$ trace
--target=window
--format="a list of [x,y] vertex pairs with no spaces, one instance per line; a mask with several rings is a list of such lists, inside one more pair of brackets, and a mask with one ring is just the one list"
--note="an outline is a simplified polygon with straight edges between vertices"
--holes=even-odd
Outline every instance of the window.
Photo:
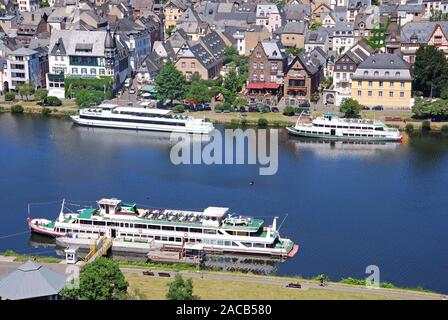
[[72,73],[74,74],[78,74],[78,68],[72,68]]
[[182,68],[185,68],[186,67],[186,63],[184,62],[182,62],[181,65]]
[[383,96],[383,92],[381,91],[378,92],[379,97],[382,97]]
[[357,96],[361,96],[362,94],[361,90],[358,90],[357,94],[359,95]]
[[404,96],[404,92],[400,92],[400,97],[403,98]]
[[257,69],[257,65],[258,66],[256,62],[253,63],[253,68],[256,69]]
[[392,87],[394,86],[394,82],[392,81],[391,80],[389,84],[391,88]]
[[400,82],[400,86],[403,87],[405,86],[405,83],[404,82]]
[[383,81],[379,81],[379,86],[382,87],[383,87]]
[[362,86],[362,81],[358,81],[358,86]]
[[389,93],[389,97],[393,97],[394,95],[394,94],[391,90]]
[[81,74],[87,74],[87,68],[81,68]]
[[92,75],[96,75],[96,69],[95,68],[91,68],[90,70],[90,74]]
[[104,69],[100,69],[99,72],[100,75],[105,75],[105,70]]
[[372,81],[369,81],[368,84],[369,87],[373,86],[372,85]]
[[191,68],[195,68],[195,62],[191,62]]
[[368,96],[371,97],[372,95],[372,91],[368,91]]

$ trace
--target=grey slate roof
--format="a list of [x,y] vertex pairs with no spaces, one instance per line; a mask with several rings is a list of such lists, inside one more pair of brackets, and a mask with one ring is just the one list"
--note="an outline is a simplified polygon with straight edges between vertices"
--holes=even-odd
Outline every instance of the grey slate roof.
[[29,261],[0,278],[0,295],[3,299],[14,300],[26,299],[49,296],[59,294],[61,290],[65,287],[66,281],[66,277],[62,274],[30,261]]
[[[94,56],[99,57],[104,55],[104,47],[105,43],[106,31],[91,31],[69,30],[53,30],[51,35],[50,42],[50,51],[51,53],[55,44],[58,39],[62,39],[64,46],[67,55],[90,56]],[[90,44],[92,48],[92,52],[82,52],[76,51],[77,46],[79,49],[79,44]]]
[[411,37],[416,37],[417,43],[422,44],[427,44],[431,35],[432,35],[437,25],[439,25],[445,35],[448,35],[448,21],[423,21],[419,22],[409,22],[405,24],[405,25],[401,27],[400,38],[401,43],[411,43]]
[[399,55],[387,53],[378,53],[370,56],[363,62],[359,66],[359,68],[366,69],[402,69],[409,70],[409,66]]
[[279,34],[285,33],[292,34],[304,34],[306,30],[305,25],[306,24],[302,21],[300,22],[288,22],[283,26],[280,27],[274,31],[274,33]]

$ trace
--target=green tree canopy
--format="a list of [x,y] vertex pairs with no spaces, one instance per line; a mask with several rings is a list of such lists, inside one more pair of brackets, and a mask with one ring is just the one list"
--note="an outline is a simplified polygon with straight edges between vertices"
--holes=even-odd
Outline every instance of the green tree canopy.
[[29,82],[17,86],[17,89],[21,97],[26,97],[27,101],[29,97],[29,96],[33,94],[34,92],[34,87],[33,83]]
[[41,88],[37,89],[34,96],[35,96],[35,99],[41,101],[45,99],[48,95],[48,90],[44,88]]
[[103,92],[92,90],[82,89],[75,92],[75,101],[79,108],[85,108],[90,107],[93,105],[97,105],[101,104],[104,99],[104,94]]
[[448,119],[448,100],[443,99],[439,99],[432,101],[429,99],[420,98],[416,98],[415,102],[412,108],[413,113],[415,118],[425,119],[432,118],[438,120],[443,120]]
[[79,280],[79,288],[67,289],[67,288],[63,290],[62,295],[66,298],[70,299],[91,300],[119,300],[127,298],[127,292],[128,284],[119,268],[118,262],[113,260],[101,257],[91,263],[85,265],[81,270]]
[[448,81],[448,63],[443,52],[434,46],[421,46],[416,52],[415,62],[413,67],[414,81],[414,90],[423,92],[424,96],[433,96],[438,97],[440,94],[443,88],[447,87]]
[[169,288],[166,297],[169,300],[199,300],[199,297],[193,294],[193,285],[191,277],[185,280],[180,274],[176,274],[174,281],[168,284]]
[[197,81],[192,81],[191,84],[186,86],[186,97],[187,99],[196,100],[202,103],[206,102],[210,102],[212,96],[207,84],[207,82],[202,80],[195,80]]
[[358,101],[351,98],[343,98],[340,107],[340,112],[346,113],[345,114],[345,116],[354,118],[359,116],[360,111],[362,110],[362,106]]
[[224,79],[223,83],[223,87],[235,94],[241,91],[242,87],[241,80],[238,76],[238,75],[234,69],[231,69],[227,74]]
[[157,97],[162,103],[169,99],[170,103],[174,100],[180,100],[185,98],[185,77],[181,72],[176,69],[175,65],[171,62],[167,62],[162,68],[155,80],[156,86]]

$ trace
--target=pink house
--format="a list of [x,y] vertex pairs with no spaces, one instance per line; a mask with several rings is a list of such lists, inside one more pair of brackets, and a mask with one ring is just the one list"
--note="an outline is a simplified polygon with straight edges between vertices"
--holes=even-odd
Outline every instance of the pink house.
[[268,30],[272,32],[278,28],[282,26],[282,16],[278,6],[274,4],[258,4],[256,11],[256,24],[265,26]]

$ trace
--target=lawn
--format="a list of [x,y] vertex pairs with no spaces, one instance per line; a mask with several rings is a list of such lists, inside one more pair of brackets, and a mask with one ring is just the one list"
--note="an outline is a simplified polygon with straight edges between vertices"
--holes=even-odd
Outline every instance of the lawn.
[[[355,293],[338,291],[321,289],[291,289],[282,287],[276,284],[264,284],[230,280],[226,281],[205,279],[193,279],[194,289],[194,293],[204,300],[227,300],[231,299],[244,300],[265,300],[288,299],[298,300],[313,299],[323,299],[327,300],[338,299],[342,300],[389,299],[393,298],[381,295],[377,295],[362,293]],[[167,291],[167,284],[173,280],[169,278],[150,277],[132,273],[125,273],[125,276],[130,285],[130,289],[138,289],[150,300],[156,300],[165,299],[165,295]]]

